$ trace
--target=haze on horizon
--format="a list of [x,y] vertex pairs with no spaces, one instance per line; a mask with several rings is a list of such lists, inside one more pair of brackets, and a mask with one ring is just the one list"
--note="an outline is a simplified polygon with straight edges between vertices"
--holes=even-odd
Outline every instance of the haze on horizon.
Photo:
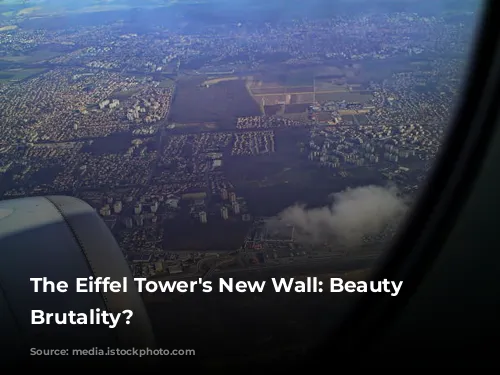
[[393,11],[424,12],[436,13],[454,11],[474,11],[480,7],[481,0],[444,0],[440,1],[424,0],[312,0],[305,2],[298,0],[274,0],[270,1],[258,0],[134,0],[0,0],[0,7],[11,7],[16,10],[33,7],[39,7],[41,11],[59,12],[70,11],[75,11],[92,8],[106,10],[130,8],[141,8],[190,5],[197,5],[206,11],[232,14],[237,13],[244,15],[247,11],[258,12],[271,12],[278,11],[295,16],[303,14],[307,16],[314,14],[330,14],[329,9],[337,12],[350,11],[359,11],[359,4],[363,3],[363,11],[378,11],[389,12]]

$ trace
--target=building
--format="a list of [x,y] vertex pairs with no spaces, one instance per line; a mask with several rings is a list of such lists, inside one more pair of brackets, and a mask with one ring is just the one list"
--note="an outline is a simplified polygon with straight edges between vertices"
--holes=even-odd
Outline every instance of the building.
[[199,213],[200,221],[200,222],[204,224],[207,223],[207,213],[203,211]]
[[99,108],[102,109],[103,109],[110,104],[110,100],[105,100],[100,103],[99,104]]
[[140,215],[142,211],[142,205],[141,203],[137,203],[134,208],[134,212],[136,215]]
[[227,200],[228,198],[228,193],[226,189],[222,189],[221,192],[221,197],[223,200]]
[[124,223],[126,227],[126,228],[131,229],[133,226],[133,221],[131,217],[127,217],[124,219]]
[[100,214],[103,216],[107,216],[111,215],[111,209],[109,205],[105,205],[102,209],[101,207]]
[[157,261],[157,263],[156,261],[154,265],[155,267],[155,271],[156,273],[160,273],[164,272],[165,268],[164,270],[164,265],[162,261]]
[[173,265],[168,267],[168,270],[169,274],[178,274],[183,272],[183,270],[182,265],[178,264],[179,265]]
[[221,217],[225,220],[229,219],[228,218],[228,209],[226,207],[222,207],[221,210]]
[[151,204],[150,208],[152,213],[156,213],[159,207],[159,205],[157,201],[155,201],[155,202]]
[[173,209],[177,209],[178,207],[179,201],[178,199],[170,198],[168,200],[167,198],[166,204],[169,208]]
[[232,203],[236,202],[236,194],[233,192],[232,191],[229,195],[229,198],[231,202]]
[[121,201],[117,201],[116,203],[115,201],[113,208],[115,213],[118,214],[122,211],[123,205],[122,207],[122,203]]
[[240,212],[240,207],[238,202],[234,202],[233,205],[233,210],[236,215],[238,215]]
[[109,108],[112,109],[118,107],[120,103],[120,101],[116,99],[113,99],[111,103],[109,103]]

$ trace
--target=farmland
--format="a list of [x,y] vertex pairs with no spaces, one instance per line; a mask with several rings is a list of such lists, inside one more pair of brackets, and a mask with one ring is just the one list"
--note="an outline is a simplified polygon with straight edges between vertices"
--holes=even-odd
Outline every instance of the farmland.
[[189,79],[178,83],[170,114],[170,121],[177,123],[196,123],[211,122],[223,127],[231,127],[234,123],[235,117],[254,116],[261,115],[261,111],[258,103],[252,98],[247,89],[243,80],[227,80],[205,87],[201,86],[204,81]]
[[[271,113],[279,111],[275,106],[279,105],[294,106],[291,108],[285,109],[285,113],[290,113],[299,112],[297,109],[301,108],[300,112],[304,111],[308,108],[302,105],[315,103],[316,102],[341,101],[367,103],[371,98],[371,93],[365,89],[364,85],[357,83],[347,83],[346,74],[355,75],[355,71],[348,71],[345,75],[338,67],[337,70],[328,71],[329,75],[314,77],[310,80],[303,80],[304,84],[300,86],[290,85],[286,85],[287,81],[298,81],[298,79],[292,79],[299,72],[289,73],[293,77],[288,79],[282,76],[276,77],[253,77],[253,79],[247,82],[247,86],[252,95],[258,103],[264,106],[266,113]],[[306,72],[299,75],[303,78],[308,76],[306,68]]]

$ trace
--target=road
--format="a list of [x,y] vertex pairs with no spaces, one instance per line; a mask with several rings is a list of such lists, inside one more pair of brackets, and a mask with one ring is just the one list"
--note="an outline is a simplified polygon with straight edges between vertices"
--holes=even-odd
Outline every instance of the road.
[[164,117],[159,123],[157,133],[155,136],[157,143],[157,157],[156,161],[148,176],[147,182],[144,186],[140,186],[141,190],[140,189],[139,195],[144,194],[147,190],[150,185],[151,187],[151,182],[157,170],[159,164],[161,160],[163,153],[165,130],[167,125],[172,102],[174,97],[176,93],[176,85],[174,87],[171,98],[171,102],[169,108]]
[[310,259],[301,262],[297,261],[286,264],[257,266],[246,268],[219,269],[222,263],[212,268],[203,276],[198,273],[192,274],[170,276],[158,277],[154,277],[155,280],[188,280],[197,279],[201,277],[206,280],[211,277],[226,277],[226,275],[237,276],[240,278],[246,278],[256,276],[267,276],[271,277],[280,276],[287,274],[291,276],[298,276],[306,272],[314,275],[332,273],[343,273],[372,267],[379,254],[367,254],[353,257],[329,257]]
[[312,274],[317,273],[345,272],[372,267],[375,261],[380,255],[380,253],[368,253],[351,256],[347,256],[339,254],[331,256],[320,257],[311,259],[305,257],[303,261],[294,260],[293,262],[284,264],[256,266],[247,268],[229,269],[216,271],[222,264],[211,268],[202,278],[207,279],[214,276],[219,277],[224,277],[230,274],[237,274],[240,276],[248,273],[250,274],[255,273],[259,274],[272,273],[273,276],[282,271],[286,273],[293,272],[301,273],[308,272]]
[[218,269],[221,267],[223,267],[227,264],[230,264],[235,260],[231,258],[218,263],[217,263],[211,268],[207,271],[203,277],[204,280],[206,280],[210,278],[216,271]]

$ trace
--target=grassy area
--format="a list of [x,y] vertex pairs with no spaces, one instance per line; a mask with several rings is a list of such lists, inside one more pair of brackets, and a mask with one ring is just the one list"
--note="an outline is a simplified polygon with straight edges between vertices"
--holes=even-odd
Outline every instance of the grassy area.
[[177,123],[175,124],[171,124],[171,129],[182,130],[196,130],[201,132],[202,131],[211,131],[218,130],[219,126],[215,123]]
[[5,82],[20,81],[28,78],[35,75],[42,73],[46,71],[46,69],[11,69],[13,70],[8,70],[0,72],[0,82]]
[[333,92],[329,93],[324,93],[316,94],[316,98],[318,102],[335,101],[340,101],[345,100],[349,102],[354,102],[365,103],[369,101],[372,97],[371,95],[367,95],[356,92]]
[[10,56],[0,57],[0,61],[4,61],[20,63],[26,63],[26,64],[39,62],[52,59],[59,56],[63,54],[62,52],[51,51],[50,49],[39,49],[29,54],[16,56]]
[[162,80],[159,85],[160,88],[171,88],[175,87],[175,81],[172,79],[167,79],[169,78]]
[[307,70],[302,70],[304,71],[299,71],[291,73],[286,75],[284,80],[282,82],[283,85],[288,87],[309,86],[313,85],[314,72]]
[[364,270],[359,270],[348,272],[344,274],[344,278],[345,280],[354,281],[364,281],[369,279],[372,273],[372,269],[362,269]]
[[203,85],[211,85],[216,84],[220,82],[236,80],[240,79],[238,78],[240,77],[231,76],[229,77],[223,77],[219,78],[209,79],[203,82]]
[[263,85],[258,87],[266,88],[267,87],[295,87],[312,86],[314,79],[314,70],[307,68],[303,68],[303,69],[285,72],[278,70],[275,68],[271,70],[260,76],[255,77],[256,81],[262,81]]
[[10,25],[6,26],[0,27],[0,32],[9,31],[17,29],[19,27],[16,25]]
[[112,96],[114,99],[123,100],[127,99],[131,97],[141,91],[141,88],[132,88],[134,89],[119,91],[117,91],[112,94]]

